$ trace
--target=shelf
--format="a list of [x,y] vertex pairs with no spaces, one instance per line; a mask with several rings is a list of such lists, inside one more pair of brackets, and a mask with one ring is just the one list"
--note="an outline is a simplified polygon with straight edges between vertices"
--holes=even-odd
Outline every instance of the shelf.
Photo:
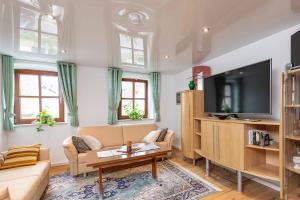
[[286,165],[286,169],[295,173],[300,174],[300,169],[296,169],[294,168],[294,164],[293,163],[289,163]]
[[286,192],[289,200],[294,200],[299,199],[300,191],[299,187],[298,189],[296,189],[290,192]]
[[250,168],[245,170],[245,173],[267,179],[275,181],[280,181],[279,174],[279,167],[277,166],[272,165],[268,164],[263,164],[265,165],[262,165]]
[[195,119],[194,117],[194,120],[201,121],[201,118],[196,117]]
[[196,131],[194,133],[199,136],[201,136],[201,133]]
[[298,136],[286,135],[285,138],[288,139],[293,140],[300,141],[300,136]]
[[300,68],[292,70],[288,70],[288,74],[293,74],[299,72],[300,72]]
[[202,153],[200,149],[194,149],[194,152],[197,153],[197,154],[202,156]]
[[276,144],[267,146],[252,145],[250,144],[246,145],[247,148],[252,148],[264,150],[270,151],[274,151],[279,152],[279,146],[277,142]]
[[289,104],[284,106],[287,108],[300,108],[300,104]]

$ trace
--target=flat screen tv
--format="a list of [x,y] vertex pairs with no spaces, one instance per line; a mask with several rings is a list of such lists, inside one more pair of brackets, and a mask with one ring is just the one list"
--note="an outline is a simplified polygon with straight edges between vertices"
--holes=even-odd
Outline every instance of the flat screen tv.
[[234,114],[272,114],[272,101],[271,103],[272,95],[272,59],[253,64],[226,72],[211,76],[204,79],[204,111],[208,113],[217,114],[223,114],[227,113]]

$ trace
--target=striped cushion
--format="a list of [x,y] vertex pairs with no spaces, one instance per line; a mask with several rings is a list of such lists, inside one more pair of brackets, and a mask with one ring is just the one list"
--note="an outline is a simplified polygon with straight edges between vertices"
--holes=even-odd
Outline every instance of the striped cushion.
[[3,162],[1,166],[0,164],[0,169],[4,169],[22,166],[33,165],[37,163],[41,145],[30,145],[28,146],[22,146],[10,148],[9,149],[6,153],[4,163]]
[[5,158],[4,154],[0,153],[0,167],[4,164]]
[[20,157],[7,159],[5,160],[3,165],[2,165],[0,169],[6,169],[11,168],[24,166],[33,165],[37,163],[37,157],[35,156],[23,156],[25,157]]

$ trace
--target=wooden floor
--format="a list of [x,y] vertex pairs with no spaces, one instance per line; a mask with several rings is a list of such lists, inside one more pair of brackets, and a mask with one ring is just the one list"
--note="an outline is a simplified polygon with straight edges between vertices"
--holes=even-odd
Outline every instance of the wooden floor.
[[[236,192],[236,177],[235,173],[229,171],[214,165],[211,166],[211,172],[209,177],[205,177],[205,163],[203,159],[198,160],[196,167],[192,165],[191,161],[183,159],[182,154],[177,150],[173,155],[172,159],[169,159],[179,164],[185,168],[189,170],[210,182],[221,189],[223,190],[202,199],[207,200],[212,200],[214,199],[221,200],[272,200],[279,199],[279,192],[271,189],[260,184],[248,179],[243,179],[243,193]],[[63,173],[67,170],[67,166],[59,166],[57,167],[52,167],[49,174],[53,175]]]

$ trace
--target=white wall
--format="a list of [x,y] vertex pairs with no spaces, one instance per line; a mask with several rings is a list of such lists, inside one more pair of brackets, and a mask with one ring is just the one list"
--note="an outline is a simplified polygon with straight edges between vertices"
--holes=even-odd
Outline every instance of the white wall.
[[[107,87],[107,68],[101,68],[78,66],[78,103],[79,111],[78,111],[80,126],[100,125],[107,124],[107,112],[108,108]],[[52,127],[45,127],[45,130],[41,132],[36,132],[35,127],[30,125],[17,126],[14,132],[6,132],[4,136],[8,135],[8,143],[5,137],[3,137],[3,143],[6,144],[3,149],[7,149],[7,146],[24,145],[39,143],[44,147],[50,148],[50,154],[52,165],[66,163],[67,161],[63,151],[62,144],[63,140],[68,137],[76,134],[77,128],[74,128],[65,123],[60,123]],[[141,121],[134,122],[130,121],[124,122],[120,122],[120,124],[129,123],[153,123],[153,120],[147,120]],[[162,88],[168,85],[164,83],[164,75],[162,78]],[[161,113],[167,113],[166,109],[162,106]],[[162,97],[166,96],[162,91]],[[2,137],[0,137],[0,146],[1,144]],[[161,90],[165,91],[167,90],[163,89]]]
[[[78,67],[78,104],[79,110],[78,110],[80,126],[84,126],[106,124],[107,120],[107,72],[106,68],[82,67]],[[43,147],[49,147],[52,164],[57,164],[64,163],[67,161],[64,155],[62,145],[63,140],[72,135],[75,135],[77,129],[72,127],[65,123],[55,125],[54,127],[45,127],[45,131],[40,132],[36,132],[35,127],[31,125],[17,126],[15,131],[8,133],[8,146],[23,145],[38,143],[42,144]]]
[[[290,28],[245,46],[223,55],[207,61],[204,63],[199,63],[198,65],[204,64],[210,66],[212,69],[212,73],[215,74],[261,61],[263,60],[272,58],[273,66],[272,99],[273,103],[272,110],[273,114],[270,116],[255,116],[258,117],[265,117],[279,119],[280,75],[284,70],[285,65],[290,61],[290,36],[297,31],[300,30],[300,24]],[[176,92],[181,91],[187,88],[188,81],[186,78],[191,76],[192,71],[191,68],[168,77],[170,82],[175,86],[170,93],[171,103],[170,108],[171,115],[167,121],[166,126],[175,130],[177,134],[176,145],[180,146],[180,106],[176,105],[173,99],[175,99]]]

